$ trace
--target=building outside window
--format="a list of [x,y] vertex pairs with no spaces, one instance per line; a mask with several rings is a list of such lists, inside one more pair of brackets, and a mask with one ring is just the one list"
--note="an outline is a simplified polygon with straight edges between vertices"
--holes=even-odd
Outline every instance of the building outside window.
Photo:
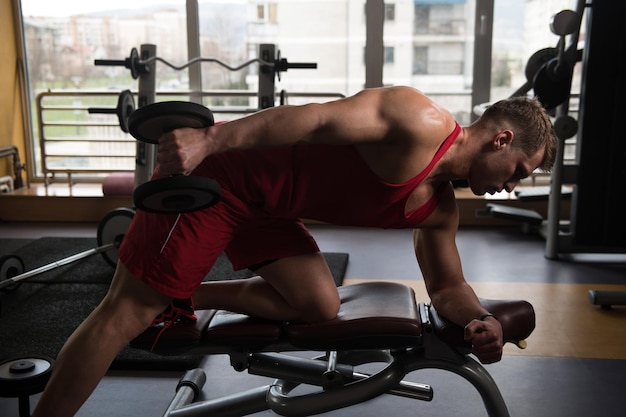
[[[307,94],[325,93],[348,96],[363,89],[365,78],[363,52],[366,46],[365,10],[366,0],[240,0],[236,1],[198,0],[198,11],[200,56],[218,59],[233,66],[258,58],[259,44],[275,44],[280,56],[293,63],[304,62],[317,64],[317,69],[291,69],[280,74],[276,88],[287,93],[291,105],[325,98],[309,98]],[[179,66],[188,61],[188,0],[170,0],[163,3],[141,0],[130,3],[114,0],[105,3],[71,2],[71,7],[46,0],[21,0],[28,62],[31,103],[35,106],[35,98],[41,91],[94,90],[111,93],[128,89],[137,91],[137,82],[123,66],[94,66],[95,59],[125,59],[132,49],[146,43],[157,45],[157,56]],[[476,0],[397,0],[384,5],[384,60],[383,83],[387,85],[410,85],[430,94],[445,107],[450,109],[461,123],[468,123],[471,111],[470,98],[473,81],[474,30]],[[525,62],[532,52],[547,46],[555,46],[557,38],[549,32],[549,10],[560,11],[565,0],[550,0],[537,11],[537,2],[495,1],[492,81],[497,83],[492,90],[492,97],[499,98],[511,93],[523,82]],[[202,91],[256,91],[259,83],[258,64],[251,65],[234,72],[214,63],[201,63]],[[157,62],[157,93],[190,92],[189,70],[177,70]],[[227,97],[206,97],[203,102],[210,107],[256,107],[255,98]],[[78,138],[90,135],[88,127],[57,128],[50,135]],[[32,146],[36,164],[39,164],[39,126],[35,122]],[[82,97],[63,104],[84,107],[92,104]],[[73,110],[68,116],[78,121],[88,117],[85,111]],[[113,96],[96,104],[115,106]],[[50,113],[49,123],[68,114]],[[126,137],[119,129],[111,137]],[[546,34],[541,40],[535,36],[536,31]],[[102,116],[103,120],[114,121],[114,116]],[[241,117],[224,114],[223,118]],[[42,174],[39,167],[34,177]]]

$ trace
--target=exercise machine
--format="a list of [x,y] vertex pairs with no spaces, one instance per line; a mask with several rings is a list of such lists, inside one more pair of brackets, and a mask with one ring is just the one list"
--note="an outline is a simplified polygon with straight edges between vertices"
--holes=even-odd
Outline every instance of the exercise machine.
[[[626,149],[623,139],[621,121],[626,110],[626,86],[623,75],[623,60],[626,35],[621,28],[621,19],[626,13],[626,3],[607,0],[577,0],[576,11],[566,10],[554,16],[551,26],[553,33],[563,35],[571,33],[569,47],[563,48],[565,38],[561,38],[557,47],[540,50],[529,59],[526,70],[529,81],[514,94],[524,94],[533,87],[536,94],[548,109],[556,108],[554,127],[559,140],[556,159],[551,178],[547,219],[537,225],[537,213],[491,203],[486,210],[495,216],[518,220],[539,231],[546,239],[545,257],[549,259],[577,260],[578,254],[601,255],[610,262],[622,263],[626,261],[626,218],[621,211],[621,192],[626,181],[626,171],[622,168]],[[578,120],[568,116],[572,69],[577,62],[583,62]],[[589,290],[588,295],[590,303],[606,308],[615,305],[626,305],[626,291]],[[575,164],[564,164],[564,141],[577,134]],[[561,220],[561,203],[566,185],[571,202],[570,220]],[[578,50],[577,43],[584,15],[586,19],[586,33],[583,50]]]

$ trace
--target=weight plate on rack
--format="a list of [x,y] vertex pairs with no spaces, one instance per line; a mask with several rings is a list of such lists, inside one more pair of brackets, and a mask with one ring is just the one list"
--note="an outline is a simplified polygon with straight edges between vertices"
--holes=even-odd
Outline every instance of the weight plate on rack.
[[128,124],[130,115],[135,111],[135,106],[134,99],[133,95],[130,90],[123,90],[118,97],[118,101],[116,109],[119,123],[120,127],[123,132],[127,133],[129,132],[129,128]]
[[[23,260],[19,256],[15,255],[7,255],[0,258],[0,283],[19,275],[23,274],[25,270],[25,266]],[[5,284],[0,287],[0,291],[7,292],[13,291],[19,287],[20,282],[16,282],[8,285]]]
[[533,81],[535,76],[537,73],[545,63],[558,56],[558,50],[555,48],[545,48],[535,52],[528,60],[525,69],[525,75],[528,81]]
[[97,232],[97,240],[98,246],[102,246],[113,243],[115,247],[101,253],[106,262],[110,265],[115,268],[118,261],[118,249],[128,228],[135,214],[135,210],[131,208],[119,208],[110,212],[103,218],[99,224]]

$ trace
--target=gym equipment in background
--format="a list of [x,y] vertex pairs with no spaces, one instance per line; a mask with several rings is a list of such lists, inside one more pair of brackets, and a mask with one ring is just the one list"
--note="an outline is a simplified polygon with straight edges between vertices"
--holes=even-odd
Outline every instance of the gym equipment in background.
[[[139,50],[132,48],[129,57],[122,60],[99,59],[94,61],[95,66],[122,66],[130,70],[133,79],[138,79],[138,108],[154,103],[156,99],[156,63],[160,62],[177,71],[185,69],[195,64],[205,62],[217,64],[231,71],[238,71],[253,64],[259,64],[258,78],[259,78],[257,97],[259,110],[274,106],[276,94],[275,80],[280,78],[281,73],[291,69],[317,69],[317,63],[292,63],[282,57],[274,44],[259,44],[259,58],[249,60],[237,66],[231,66],[215,58],[196,57],[181,65],[177,66],[156,55],[156,45],[150,44],[142,44]],[[138,142],[135,173],[135,188],[149,180],[156,165],[156,148],[153,144],[146,142]],[[104,113],[117,114],[122,130],[126,128],[129,115],[130,104],[126,101],[129,96],[123,91],[115,109],[91,109],[95,113]],[[199,96],[200,93],[189,92],[191,97]],[[281,95],[281,103],[286,99]]]
[[122,131],[126,133],[129,133],[128,119],[135,109],[135,104],[133,95],[130,90],[124,90],[119,94],[116,108],[96,108],[92,107],[88,108],[88,113],[93,114],[117,114],[119,124]]
[[[556,105],[554,127],[559,143],[555,162],[551,175],[550,189],[546,196],[549,202],[547,218],[538,230],[546,239],[545,258],[577,261],[580,255],[592,255],[583,259],[620,264],[626,262],[626,217],[623,213],[621,200],[626,180],[624,157],[626,153],[626,143],[623,139],[623,116],[626,112],[626,88],[621,61],[625,51],[617,49],[626,42],[626,33],[621,28],[623,24],[621,18],[626,15],[626,3],[609,0],[577,0],[576,11],[566,10],[555,15],[549,28],[560,37],[558,47],[541,50],[532,56],[527,65],[527,83],[514,94],[526,94],[530,88],[535,88],[537,97],[549,108]],[[570,95],[564,94],[566,85],[570,88],[574,65],[582,60],[581,87],[577,120],[569,115]],[[615,305],[626,305],[626,291],[589,290],[588,295],[590,303],[606,308]],[[564,141],[577,135],[575,163],[564,164]],[[572,199],[569,220],[561,220],[561,202],[564,196]],[[580,51],[577,46],[584,14],[586,18],[584,49]],[[508,208],[506,213],[494,206],[488,208],[494,216],[509,217],[514,209]],[[529,217],[518,211],[520,222],[535,221],[535,214]],[[570,44],[564,48],[566,34],[570,34]],[[566,187],[570,190],[567,196],[563,191]]]
[[128,208],[119,208],[107,214],[100,223],[97,232],[97,241],[99,246],[42,266],[30,271],[24,272],[25,266],[23,261],[18,255],[6,255],[0,259],[0,291],[6,292],[15,290],[20,285],[22,281],[43,273],[91,256],[95,254],[102,254],[106,262],[114,268],[117,263],[117,251],[134,215],[135,210]]
[[13,162],[13,168],[14,178],[7,177],[12,184],[9,191],[12,191],[24,187],[24,183],[22,177],[22,171],[26,172],[27,178],[27,186],[29,186],[28,173],[25,166],[21,162],[18,149],[16,146],[8,146],[0,148],[0,158],[12,156]]
[[18,407],[19,417],[30,417],[30,396],[42,392],[50,378],[54,362],[51,358],[31,356],[33,357],[14,358],[6,360],[0,364],[0,396],[7,398],[18,398]]

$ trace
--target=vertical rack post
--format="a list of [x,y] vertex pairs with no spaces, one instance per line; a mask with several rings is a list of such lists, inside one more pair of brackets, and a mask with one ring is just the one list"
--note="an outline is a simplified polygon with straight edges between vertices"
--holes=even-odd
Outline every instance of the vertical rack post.
[[275,61],[276,53],[274,44],[261,44],[259,47],[259,57],[263,62],[259,67],[258,103],[259,110],[275,106],[274,105],[275,89]]
[[[135,180],[135,187],[140,185],[149,180],[156,165],[156,145],[143,142],[144,141],[137,141]],[[140,73],[138,83],[138,107],[142,107],[155,102],[156,92],[156,60],[151,63],[146,65],[147,70]],[[150,44],[142,44],[140,48],[140,60],[143,61],[156,56],[156,45]]]

